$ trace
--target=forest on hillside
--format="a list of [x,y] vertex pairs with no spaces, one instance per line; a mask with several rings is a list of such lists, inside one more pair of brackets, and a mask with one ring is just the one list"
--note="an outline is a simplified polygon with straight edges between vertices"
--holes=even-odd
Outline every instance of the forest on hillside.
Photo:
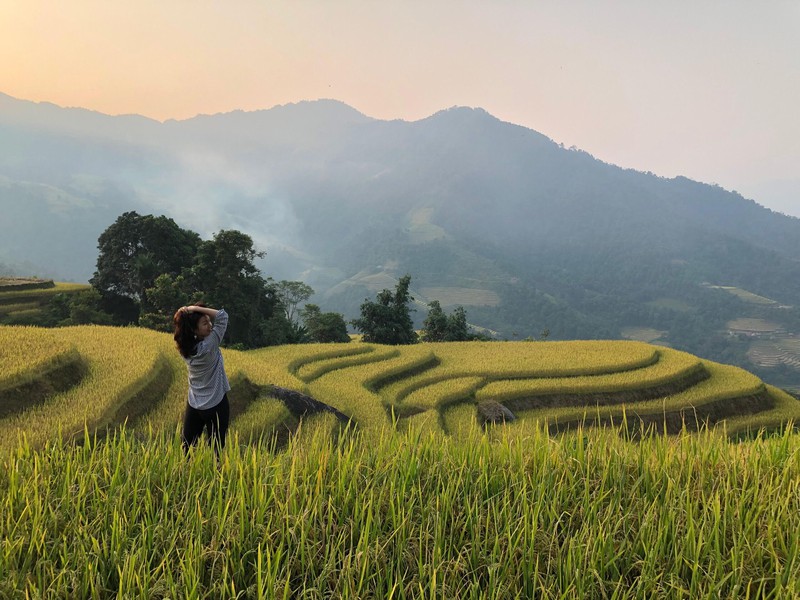
[[[416,309],[411,316],[418,328],[426,318],[424,307],[436,299],[447,310],[463,305],[470,323],[503,339],[537,338],[546,330],[550,339],[619,338],[634,335],[756,371],[771,382],[800,387],[800,350],[794,350],[800,331],[800,220],[774,213],[732,191],[679,177],[671,179],[612,166],[578,149],[567,149],[535,131],[500,121],[480,109],[453,108],[413,123],[372,119],[337,101],[307,102],[251,113],[239,112],[166,123],[27,104],[6,97],[0,116],[0,134],[9,142],[0,149],[0,200],[7,209],[0,224],[0,262],[12,273],[88,282],[96,268],[98,236],[122,213],[162,214],[207,237],[224,228],[249,235],[259,256],[254,263],[265,277],[305,283],[317,292],[308,301],[349,321],[358,317],[361,304],[409,273]],[[757,319],[756,332],[737,324]]]

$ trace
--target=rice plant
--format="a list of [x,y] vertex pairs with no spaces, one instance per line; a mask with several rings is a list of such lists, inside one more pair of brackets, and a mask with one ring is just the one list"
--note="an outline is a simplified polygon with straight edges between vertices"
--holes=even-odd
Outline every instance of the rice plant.
[[332,442],[327,431],[290,441],[284,451],[232,440],[218,460],[206,446],[198,446],[187,461],[176,438],[137,439],[121,431],[108,439],[77,446],[55,439],[39,450],[23,443],[4,459],[0,486],[0,598],[541,598],[545,599],[612,598],[797,598],[800,592],[800,438],[790,433],[736,444],[712,432],[648,438],[630,444],[615,430],[580,431],[557,439],[536,428],[524,435],[491,437],[466,431],[462,438],[412,429],[407,432],[365,439],[357,431]]

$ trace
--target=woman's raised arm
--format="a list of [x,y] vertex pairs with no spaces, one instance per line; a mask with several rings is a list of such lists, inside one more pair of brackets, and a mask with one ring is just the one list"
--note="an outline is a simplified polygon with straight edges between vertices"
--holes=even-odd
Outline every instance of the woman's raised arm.
[[205,314],[209,316],[213,320],[217,315],[219,311],[216,309],[211,308],[202,306],[191,305],[181,308],[188,312],[197,312]]

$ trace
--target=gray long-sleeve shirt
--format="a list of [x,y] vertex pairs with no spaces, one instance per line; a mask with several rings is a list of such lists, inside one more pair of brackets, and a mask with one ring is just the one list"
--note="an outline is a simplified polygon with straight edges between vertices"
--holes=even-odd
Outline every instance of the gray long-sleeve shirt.
[[188,378],[189,382],[188,403],[194,408],[202,410],[212,408],[221,402],[225,393],[231,389],[225,370],[223,358],[219,347],[228,325],[228,315],[224,309],[220,309],[217,313],[211,333],[204,339],[198,343],[192,356],[185,360],[188,366]]

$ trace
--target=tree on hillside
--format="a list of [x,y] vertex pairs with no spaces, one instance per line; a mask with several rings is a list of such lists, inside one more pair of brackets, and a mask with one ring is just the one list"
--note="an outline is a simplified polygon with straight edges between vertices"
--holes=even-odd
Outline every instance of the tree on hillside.
[[201,238],[197,233],[180,228],[173,220],[165,216],[141,215],[135,212],[126,212],[102,233],[98,240],[99,255],[97,261],[97,268],[89,283],[104,297],[106,309],[114,313],[118,320],[127,321],[136,320],[140,311],[146,313],[151,311],[144,291],[153,286],[157,277],[165,273],[177,276],[185,268],[193,263]]
[[96,289],[91,288],[75,293],[57,293],[52,296],[40,320],[36,325],[49,326],[65,326],[89,324],[97,324],[108,325],[112,323],[111,316],[102,310],[102,297]]
[[409,303],[414,300],[409,294],[410,275],[404,275],[398,282],[394,293],[387,289],[382,290],[377,296],[376,301],[365,299],[360,308],[361,317],[350,322],[355,328],[363,333],[363,340],[367,342],[387,344],[412,344],[418,341],[411,317]]
[[274,288],[263,276],[254,263],[255,259],[263,257],[264,253],[256,250],[250,236],[235,230],[220,230],[211,240],[200,243],[189,278],[195,290],[202,293],[202,298],[208,305],[227,309],[231,313],[227,335],[232,343],[239,343],[247,347],[256,347],[287,342],[290,335],[290,328],[283,311],[277,310],[278,300]]
[[[156,278],[153,287],[146,289],[145,293],[149,306],[152,307],[152,312],[142,314],[139,319],[139,325],[153,329],[171,331],[173,326],[172,317],[177,307],[185,306],[193,303],[193,299],[196,293],[185,275],[174,276],[166,273]],[[190,269],[183,269],[186,274],[190,273]]]
[[439,300],[434,300],[429,303],[429,311],[427,316],[423,323],[422,332],[420,337],[423,341],[430,342],[438,342],[445,341],[447,334],[447,317],[442,309]]
[[466,318],[466,311],[462,306],[458,306],[454,309],[452,314],[448,315],[447,322],[447,332],[446,341],[466,341],[470,339],[469,329]]
[[297,308],[299,304],[308,300],[314,293],[313,288],[301,281],[292,281],[282,280],[274,285],[276,295],[283,309],[287,320],[293,323],[297,323]]
[[[153,286],[145,290],[145,296],[151,312],[143,313],[139,321],[140,325],[169,332],[172,326],[172,315],[177,307],[202,301],[209,305],[226,309],[231,314],[226,338],[230,343],[250,347],[269,345],[271,336],[266,333],[275,325],[267,323],[273,318],[277,302],[273,290],[254,263],[254,259],[262,257],[263,253],[256,251],[251,238],[236,230],[222,230],[213,236],[212,240],[200,242],[196,257],[177,276],[167,273],[161,275],[154,281]],[[286,341],[281,333],[277,343]]]
[[[274,286],[264,278],[254,262],[265,254],[256,250],[250,236],[235,230],[222,230],[205,242],[195,232],[181,229],[172,219],[128,212],[120,216],[99,238],[97,269],[91,283],[103,297],[104,307],[115,315],[118,322],[137,322],[143,326],[166,331],[171,329],[172,316],[177,307],[202,301],[212,306],[227,309],[231,316],[226,336],[227,342],[245,347],[256,347],[293,341],[293,330],[278,303]],[[85,319],[92,316],[86,305],[71,318]]]
[[320,307],[315,304],[306,304],[300,311],[300,315],[307,330],[310,341],[321,343],[346,342],[350,342],[350,336],[348,335],[345,321],[341,314],[333,312],[322,313]]
[[101,324],[106,325],[111,325],[111,316],[102,311],[102,298],[98,291],[92,287],[73,295],[70,302],[70,307],[69,320],[60,324],[65,325]]
[[423,330],[421,334],[421,340],[429,342],[460,341],[465,341],[473,339],[469,332],[469,329],[466,318],[466,310],[461,306],[457,306],[451,315],[446,315],[442,309],[438,300],[432,300],[429,305],[429,312],[423,324]]

